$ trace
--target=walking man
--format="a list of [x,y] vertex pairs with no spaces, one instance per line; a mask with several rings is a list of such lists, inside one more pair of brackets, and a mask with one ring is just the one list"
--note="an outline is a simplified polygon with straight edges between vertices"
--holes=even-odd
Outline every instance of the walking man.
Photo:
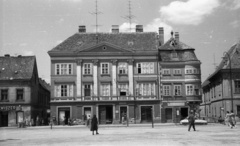
[[192,126],[195,132],[196,131],[195,126],[195,116],[192,110],[191,109],[189,116],[188,115],[188,119],[189,125],[188,130],[189,132]]
[[94,135],[94,131],[96,131],[96,134],[100,134],[98,132],[98,120],[96,116],[97,115],[94,115],[91,122],[91,127],[92,135]]

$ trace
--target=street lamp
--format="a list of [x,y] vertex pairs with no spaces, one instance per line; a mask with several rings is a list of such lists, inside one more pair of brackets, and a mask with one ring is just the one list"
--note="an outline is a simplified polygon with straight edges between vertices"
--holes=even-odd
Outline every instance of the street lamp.
[[[230,81],[231,95],[231,107],[233,112],[233,95],[232,82],[232,74],[231,61],[230,54],[228,52],[224,52],[223,55],[224,56],[223,59],[226,60],[228,59],[229,61],[230,69],[229,74],[230,72]],[[227,55],[228,58],[226,58]]]

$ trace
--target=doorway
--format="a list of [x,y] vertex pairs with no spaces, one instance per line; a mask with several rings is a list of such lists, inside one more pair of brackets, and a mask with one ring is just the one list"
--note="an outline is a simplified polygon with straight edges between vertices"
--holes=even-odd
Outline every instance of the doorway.
[[127,106],[121,106],[120,109],[120,123],[121,123],[127,120]]
[[0,127],[8,127],[8,112],[6,111],[2,111],[4,112],[0,112]]
[[99,105],[99,123],[102,124],[112,124],[113,120],[113,106],[111,105]]
[[91,107],[84,107],[84,116],[86,116],[86,119],[85,120],[92,117],[90,116],[92,115],[91,112]]
[[70,117],[70,108],[59,108],[58,113],[58,124],[61,125],[67,125],[68,124],[68,120]]
[[182,120],[186,118],[187,116],[188,118],[188,108],[181,108],[181,114],[180,112],[181,115],[180,120]]
[[167,108],[165,109],[166,121],[167,123],[172,122],[173,122],[172,119],[173,121],[172,116],[172,108]]
[[141,123],[151,122],[152,120],[152,106],[141,106]]

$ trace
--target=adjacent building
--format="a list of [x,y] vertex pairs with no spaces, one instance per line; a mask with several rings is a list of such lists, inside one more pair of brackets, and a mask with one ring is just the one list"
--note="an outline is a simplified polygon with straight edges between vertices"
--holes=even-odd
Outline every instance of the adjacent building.
[[38,77],[38,72],[36,60],[36,56],[22,56],[20,55],[16,57],[8,55],[0,57],[0,127],[10,126],[14,126],[21,122],[30,122],[31,119],[36,123],[37,116],[40,119],[47,119],[47,110],[51,108],[49,102],[50,100],[50,94],[49,85],[44,81]]
[[[86,120],[86,118],[95,114],[99,118],[100,124],[111,124],[122,123],[122,120],[129,119],[129,123],[141,123],[154,121],[155,122],[174,122],[174,117],[178,112],[183,113],[180,117],[186,117],[190,106],[193,108],[201,101],[199,87],[201,85],[200,72],[200,63],[197,59],[194,53],[194,49],[183,44],[173,37],[164,45],[164,30],[160,27],[158,33],[154,32],[144,32],[142,25],[136,25],[136,32],[127,33],[119,32],[119,27],[113,24],[112,32],[106,33],[88,33],[85,26],[79,26],[79,31],[48,52],[51,59],[51,115],[55,117],[59,124],[64,124],[69,118],[76,119]],[[179,95],[174,95],[177,89]],[[177,75],[174,74],[177,69]],[[177,86],[175,91],[175,84]]]
[[240,59],[239,61],[240,55],[240,44],[239,42],[234,45],[226,52],[224,52],[224,55],[222,60],[219,65],[213,73],[204,81],[202,85],[203,95],[201,107],[201,114],[206,117],[210,120],[215,120],[219,118],[219,117],[224,118],[226,114],[227,111],[231,112],[231,110],[240,117]]
[[166,43],[159,48],[159,58],[161,73],[161,79],[162,99],[161,106],[162,122],[178,122],[182,119],[186,118],[188,116],[189,110],[194,110],[195,112],[199,112],[198,108],[201,102],[201,62],[197,58],[194,52],[195,49],[179,41],[179,33],[177,32],[175,33],[175,37],[173,37],[173,31],[171,34],[172,36]]

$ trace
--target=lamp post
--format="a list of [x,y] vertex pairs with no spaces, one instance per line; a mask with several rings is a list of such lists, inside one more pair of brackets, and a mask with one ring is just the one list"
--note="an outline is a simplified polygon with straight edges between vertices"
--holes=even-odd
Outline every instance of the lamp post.
[[223,55],[224,57],[223,57],[226,61],[226,57],[225,56],[227,56],[229,61],[230,69],[229,74],[230,72],[230,81],[231,95],[231,108],[233,112],[233,95],[232,82],[232,74],[231,61],[230,54],[228,52],[224,52]]

